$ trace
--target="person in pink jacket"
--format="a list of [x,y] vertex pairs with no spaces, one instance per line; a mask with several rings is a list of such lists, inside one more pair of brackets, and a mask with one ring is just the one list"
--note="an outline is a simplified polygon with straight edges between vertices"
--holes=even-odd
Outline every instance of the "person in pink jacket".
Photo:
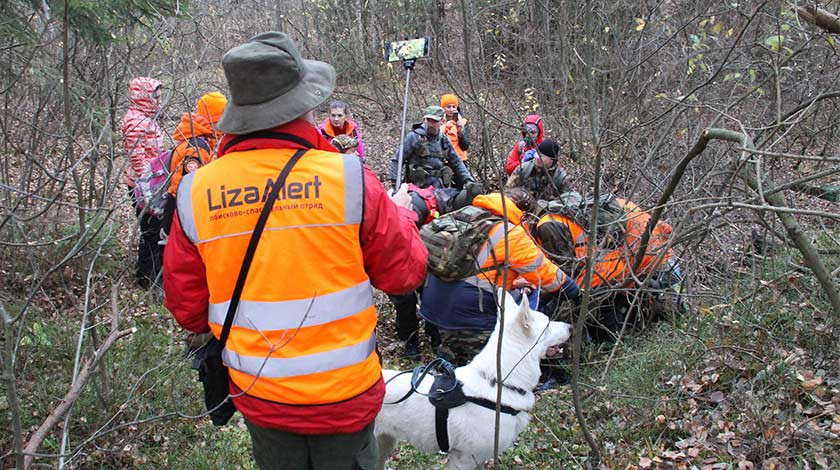
[[163,133],[157,121],[160,105],[160,92],[161,84],[157,79],[146,77],[136,77],[131,81],[129,89],[129,108],[121,123],[122,144],[129,159],[129,167],[124,176],[124,180],[128,187],[131,200],[138,218],[140,229],[137,264],[137,281],[140,286],[146,288],[154,283],[162,267],[163,246],[158,244],[162,223],[157,217],[141,211],[134,197],[135,180],[141,176],[148,161],[156,157],[163,149]]
[[540,115],[536,114],[530,114],[524,119],[521,130],[522,139],[518,140],[510,152],[504,169],[509,177],[522,162],[523,155],[529,150],[534,149],[545,139],[545,133],[543,121]]

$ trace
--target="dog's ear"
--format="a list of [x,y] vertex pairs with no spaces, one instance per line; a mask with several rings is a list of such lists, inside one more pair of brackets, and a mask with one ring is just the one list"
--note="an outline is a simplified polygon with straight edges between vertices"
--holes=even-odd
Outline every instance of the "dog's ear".
[[523,295],[517,310],[518,320],[524,331],[530,334],[533,322],[532,323],[531,312],[527,296]]

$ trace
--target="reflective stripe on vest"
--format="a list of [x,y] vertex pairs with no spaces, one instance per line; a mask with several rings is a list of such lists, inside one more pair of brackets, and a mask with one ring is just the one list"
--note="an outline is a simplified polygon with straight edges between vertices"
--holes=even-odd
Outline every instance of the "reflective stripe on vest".
[[[486,268],[496,264],[502,263],[504,260],[499,258],[500,254],[495,254],[494,251],[497,246],[504,239],[505,231],[501,229],[508,221],[502,221],[491,228],[488,238],[488,241],[483,244],[476,259],[476,264],[481,268]],[[488,265],[488,260],[492,260],[491,261]]]
[[[503,281],[503,273],[492,267],[496,264],[502,264],[504,251],[503,245],[505,232],[502,228],[507,226],[509,231],[515,226],[506,221],[501,221],[489,231],[489,239],[482,247],[476,259],[478,265],[484,270],[473,276],[468,277],[465,282],[485,290],[492,290],[496,284],[500,285]],[[511,262],[510,269],[519,274],[534,272],[544,263],[544,254],[540,251],[534,261],[527,264],[516,264]],[[565,282],[565,274],[562,270],[558,270],[556,277],[549,285],[540,286],[548,291],[555,290]]]
[[[503,257],[499,259],[503,254],[494,253],[495,247],[504,240],[505,230],[501,229],[508,222],[504,220],[492,227],[488,235],[488,241],[482,245],[476,258],[476,265],[482,270],[491,266],[504,262]],[[481,271],[475,275],[468,277],[464,281],[481,289],[492,292],[495,288],[496,282],[502,283],[501,277],[497,279],[501,274],[498,270],[492,269],[485,271]]]
[[180,185],[177,191],[177,211],[182,230],[190,241],[197,244],[198,236],[193,211],[191,191],[195,172],[191,172],[183,177]]
[[[360,239],[364,197],[363,168],[358,157],[310,149],[291,171],[268,219],[248,275],[222,359],[230,368],[231,380],[249,395],[279,403],[307,405],[333,403],[346,400],[366,391],[382,377],[375,346],[376,315],[370,281],[365,271]],[[209,292],[209,324],[214,334],[219,337],[242,259],[268,190],[294,149],[263,149],[233,152],[199,169],[181,182],[178,195],[178,212],[184,232],[196,245],[205,267]]]
[[249,375],[270,378],[278,378],[299,376],[328,371],[354,365],[363,361],[374,353],[376,345],[375,334],[365,341],[353,345],[300,357],[286,358],[247,356],[234,353],[227,349],[224,350],[222,356],[226,365]]
[[[321,325],[343,319],[369,308],[371,300],[368,295],[371,291],[370,281],[365,282],[344,290],[327,294],[311,299],[302,299],[272,302],[241,300],[232,326],[260,330],[282,330]],[[209,308],[209,323],[224,324],[230,300],[219,303],[210,303]],[[271,315],[276,312],[283,312],[283,316]]]

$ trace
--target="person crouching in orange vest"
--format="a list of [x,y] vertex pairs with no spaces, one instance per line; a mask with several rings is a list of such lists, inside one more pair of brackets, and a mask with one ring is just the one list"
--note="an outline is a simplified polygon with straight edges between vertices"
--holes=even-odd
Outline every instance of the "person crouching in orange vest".
[[[619,246],[609,247],[594,246],[593,254],[595,258],[591,287],[595,289],[621,285],[625,280],[637,278],[643,279],[652,272],[657,273],[650,277],[655,280],[662,275],[670,275],[669,271],[675,269],[676,258],[668,245],[672,231],[671,226],[660,220],[653,229],[648,245],[639,268],[633,274],[632,270],[641,242],[641,238],[650,219],[650,214],[642,210],[635,203],[616,197],[617,204],[622,207],[625,213],[623,242]],[[544,251],[558,266],[575,276],[578,284],[584,287],[585,266],[587,246],[591,239],[589,232],[569,214],[549,212],[541,217],[532,231],[535,238]],[[623,318],[614,322],[609,319],[598,319],[607,327],[620,329]]]
[[280,170],[291,168],[268,217],[242,290],[221,358],[229,368],[229,392],[236,409],[243,415],[252,440],[255,461],[260,468],[352,469],[373,467],[377,458],[372,426],[385,394],[375,334],[377,319],[372,287],[394,295],[412,291],[423,281],[428,255],[417,230],[405,184],[389,199],[377,176],[354,155],[340,155],[312,124],[312,110],[329,98],[335,86],[335,69],[327,63],[303,59],[291,38],[285,33],[265,32],[225,53],[222,62],[231,96],[217,127],[226,134],[220,144],[217,159],[184,176],[178,189],[177,206],[165,255],[165,304],[181,326],[198,334],[209,330],[219,338],[243,259],[268,191],[274,189]]

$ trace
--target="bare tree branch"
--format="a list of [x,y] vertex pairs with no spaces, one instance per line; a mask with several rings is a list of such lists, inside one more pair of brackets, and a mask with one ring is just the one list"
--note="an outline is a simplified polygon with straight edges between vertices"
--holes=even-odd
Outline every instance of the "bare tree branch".
[[815,6],[798,6],[795,10],[799,18],[831,33],[836,34],[840,34],[840,17]]

